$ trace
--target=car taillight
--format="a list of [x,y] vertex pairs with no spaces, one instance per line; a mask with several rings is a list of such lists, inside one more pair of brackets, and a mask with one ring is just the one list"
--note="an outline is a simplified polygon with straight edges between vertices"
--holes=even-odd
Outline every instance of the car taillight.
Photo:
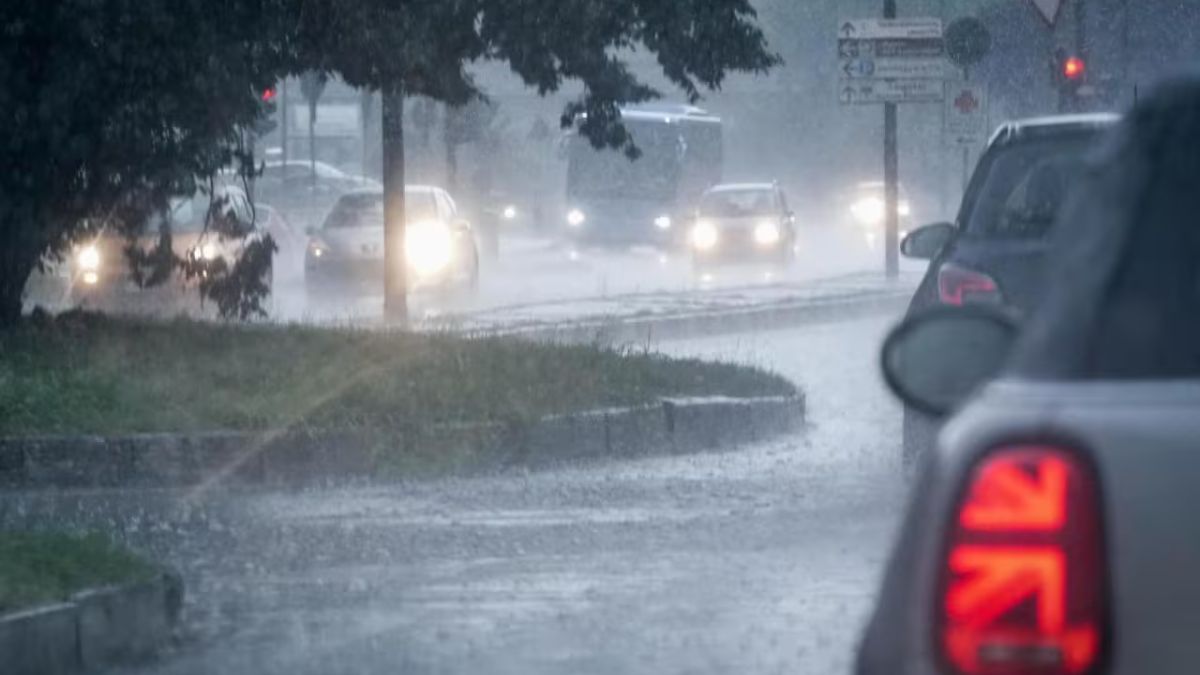
[[960,306],[967,303],[995,303],[1001,300],[998,284],[989,276],[948,262],[939,269],[938,278],[939,299],[944,304]]
[[1091,672],[1098,664],[1106,638],[1106,587],[1105,558],[1097,481],[1092,469],[1075,454],[1055,447],[1020,446],[1000,448],[986,456],[971,473],[966,491],[958,505],[943,566],[939,614],[939,639],[942,656],[955,672],[965,675],[1072,675]]

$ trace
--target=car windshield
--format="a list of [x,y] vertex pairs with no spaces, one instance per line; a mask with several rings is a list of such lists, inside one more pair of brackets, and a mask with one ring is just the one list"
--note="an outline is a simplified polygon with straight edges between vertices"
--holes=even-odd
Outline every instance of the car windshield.
[[699,211],[702,216],[733,218],[737,218],[767,215],[778,213],[779,207],[773,191],[760,189],[747,189],[743,190],[723,190],[711,192],[705,195],[701,201]]
[[1094,131],[1020,142],[998,151],[988,166],[976,201],[967,221],[967,232],[973,236],[1005,238],[1043,238],[1050,230],[1070,188],[1080,177],[1084,154],[1096,139]]
[[[378,193],[362,193],[343,196],[335,205],[325,220],[324,229],[362,228],[382,228],[384,223],[384,204],[383,195]],[[432,193],[425,191],[406,191],[405,200],[406,222],[414,224],[438,219],[436,202]]]

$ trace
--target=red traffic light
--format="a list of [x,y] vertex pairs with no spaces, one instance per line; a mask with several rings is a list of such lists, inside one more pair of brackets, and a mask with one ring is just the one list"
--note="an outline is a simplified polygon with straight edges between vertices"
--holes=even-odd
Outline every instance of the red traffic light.
[[1063,76],[1069,80],[1078,80],[1082,79],[1086,72],[1086,64],[1082,58],[1072,56],[1064,60],[1062,64],[1062,70]]
[[268,103],[272,102],[276,96],[276,90],[273,88],[267,88],[262,92],[261,97],[261,101]]

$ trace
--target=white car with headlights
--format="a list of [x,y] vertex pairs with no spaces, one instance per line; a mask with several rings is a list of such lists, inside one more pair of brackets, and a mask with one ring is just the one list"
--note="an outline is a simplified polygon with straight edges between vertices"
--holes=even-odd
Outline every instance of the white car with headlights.
[[[844,197],[845,215],[852,225],[862,228],[869,244],[882,239],[886,213],[884,182],[880,181],[866,181],[858,184]],[[903,237],[909,229],[912,222],[912,208],[910,199],[903,185],[900,184],[898,192],[897,215]]]
[[744,263],[770,263],[778,265],[791,263],[795,255],[796,241],[795,216],[788,206],[786,197],[778,185],[773,183],[755,184],[727,184],[713,187],[701,197],[694,221],[689,232],[688,242],[695,264],[701,268],[719,264]]
[[[231,265],[239,258],[245,245],[266,234],[264,214],[256,214],[245,192],[239,186],[218,186],[212,195],[199,192],[190,198],[172,200],[167,212],[146,222],[136,244],[147,251],[158,243],[164,217],[170,225],[172,248],[176,256],[206,261],[222,260]],[[106,231],[93,238],[76,245],[60,271],[67,279],[66,304],[118,311],[168,309],[183,309],[198,299],[193,283],[186,282],[179,273],[162,284],[141,289],[134,280],[124,250],[128,242],[123,235]],[[240,239],[222,237],[212,229],[210,216],[227,219],[249,235]]]
[[[359,284],[382,286],[384,259],[384,193],[379,188],[352,192],[339,197],[319,229],[311,229],[305,255],[305,280],[310,292]],[[474,288],[478,283],[479,257],[473,230],[467,222],[459,217],[456,203],[444,189],[425,186],[408,186],[405,190],[405,252],[409,289],[435,289]]]

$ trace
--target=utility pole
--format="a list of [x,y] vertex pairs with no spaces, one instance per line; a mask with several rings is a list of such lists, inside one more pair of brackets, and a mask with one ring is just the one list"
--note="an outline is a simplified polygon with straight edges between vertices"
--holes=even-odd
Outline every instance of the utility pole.
[[398,88],[384,91],[382,95],[382,114],[383,174],[385,203],[384,252],[384,316],[390,322],[405,324],[408,318],[405,243],[405,160],[403,126],[404,108],[404,92]]
[[[890,280],[899,276],[899,259],[898,170],[897,129],[897,105],[893,102],[886,102],[884,106],[884,172],[885,194],[885,235],[884,239],[885,259],[885,273]],[[884,0],[883,19],[894,19],[897,15],[896,0]]]

